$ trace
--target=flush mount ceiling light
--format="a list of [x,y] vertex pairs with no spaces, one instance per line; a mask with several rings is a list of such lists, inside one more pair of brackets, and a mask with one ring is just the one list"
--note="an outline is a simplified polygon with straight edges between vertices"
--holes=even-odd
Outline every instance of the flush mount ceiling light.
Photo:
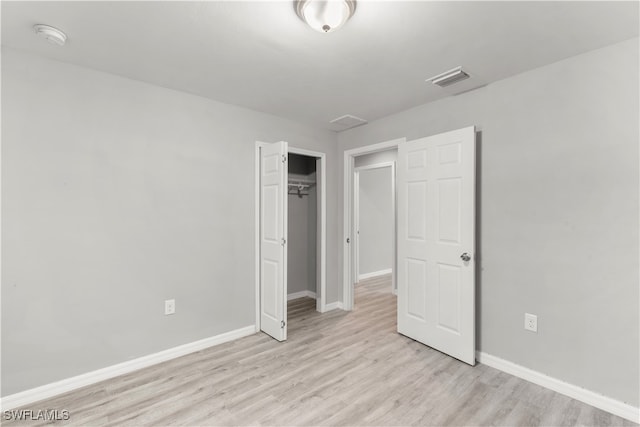
[[461,65],[455,68],[428,79],[426,79],[435,85],[442,87],[445,87],[466,79],[471,76],[464,71],[463,71]]
[[326,33],[334,31],[346,23],[354,13],[356,8],[356,0],[296,0],[294,3],[297,15],[312,28],[317,31]]
[[37,24],[33,27],[36,34],[44,38],[51,43],[61,46],[65,44],[67,37],[65,33],[58,29],[47,25]]

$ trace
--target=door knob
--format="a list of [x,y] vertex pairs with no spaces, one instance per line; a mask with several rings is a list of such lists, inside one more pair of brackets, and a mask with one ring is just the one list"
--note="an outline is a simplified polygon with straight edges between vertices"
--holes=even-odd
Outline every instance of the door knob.
[[471,258],[469,254],[465,252],[459,257],[465,262],[467,262],[471,260]]

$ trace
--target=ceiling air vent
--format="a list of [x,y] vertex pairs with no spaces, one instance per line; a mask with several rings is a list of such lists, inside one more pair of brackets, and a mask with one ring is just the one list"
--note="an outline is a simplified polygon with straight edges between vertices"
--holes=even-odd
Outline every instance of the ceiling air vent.
[[467,73],[463,71],[461,66],[455,68],[435,76],[426,80],[429,81],[435,85],[442,87],[446,87],[466,79],[470,77]]
[[330,121],[331,124],[335,125],[341,129],[338,130],[345,130],[361,125],[368,123],[367,120],[355,116],[349,115],[345,115],[340,117],[339,117]]

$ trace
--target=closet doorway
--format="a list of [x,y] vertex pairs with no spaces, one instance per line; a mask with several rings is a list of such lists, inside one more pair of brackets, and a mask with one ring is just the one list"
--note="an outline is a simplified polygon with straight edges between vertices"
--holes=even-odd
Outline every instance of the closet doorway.
[[288,237],[286,248],[287,252],[287,300],[293,300],[305,297],[315,299],[317,311],[321,311],[319,296],[320,292],[318,245],[318,213],[319,201],[317,169],[319,158],[294,153],[289,149],[288,162],[288,193],[287,197],[288,211],[287,231]]
[[281,342],[287,339],[287,300],[302,297],[316,298],[316,310],[323,313],[326,309],[326,159],[324,153],[291,147],[285,142],[270,143],[257,142],[255,152],[255,192],[256,308],[256,330],[265,332]]

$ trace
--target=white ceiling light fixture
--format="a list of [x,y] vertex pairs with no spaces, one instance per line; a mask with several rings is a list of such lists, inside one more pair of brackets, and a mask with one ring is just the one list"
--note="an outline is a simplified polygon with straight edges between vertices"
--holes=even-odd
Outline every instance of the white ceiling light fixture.
[[347,22],[355,12],[356,6],[356,0],[296,0],[294,3],[297,15],[312,28],[317,31],[326,33],[335,31]]
[[65,33],[58,29],[47,25],[37,24],[33,27],[36,34],[44,38],[49,42],[56,45],[63,46],[66,42],[67,37]]
[[428,79],[426,79],[435,85],[442,87],[446,87],[453,84],[469,78],[470,76],[469,74],[462,70],[462,65],[452,69]]

